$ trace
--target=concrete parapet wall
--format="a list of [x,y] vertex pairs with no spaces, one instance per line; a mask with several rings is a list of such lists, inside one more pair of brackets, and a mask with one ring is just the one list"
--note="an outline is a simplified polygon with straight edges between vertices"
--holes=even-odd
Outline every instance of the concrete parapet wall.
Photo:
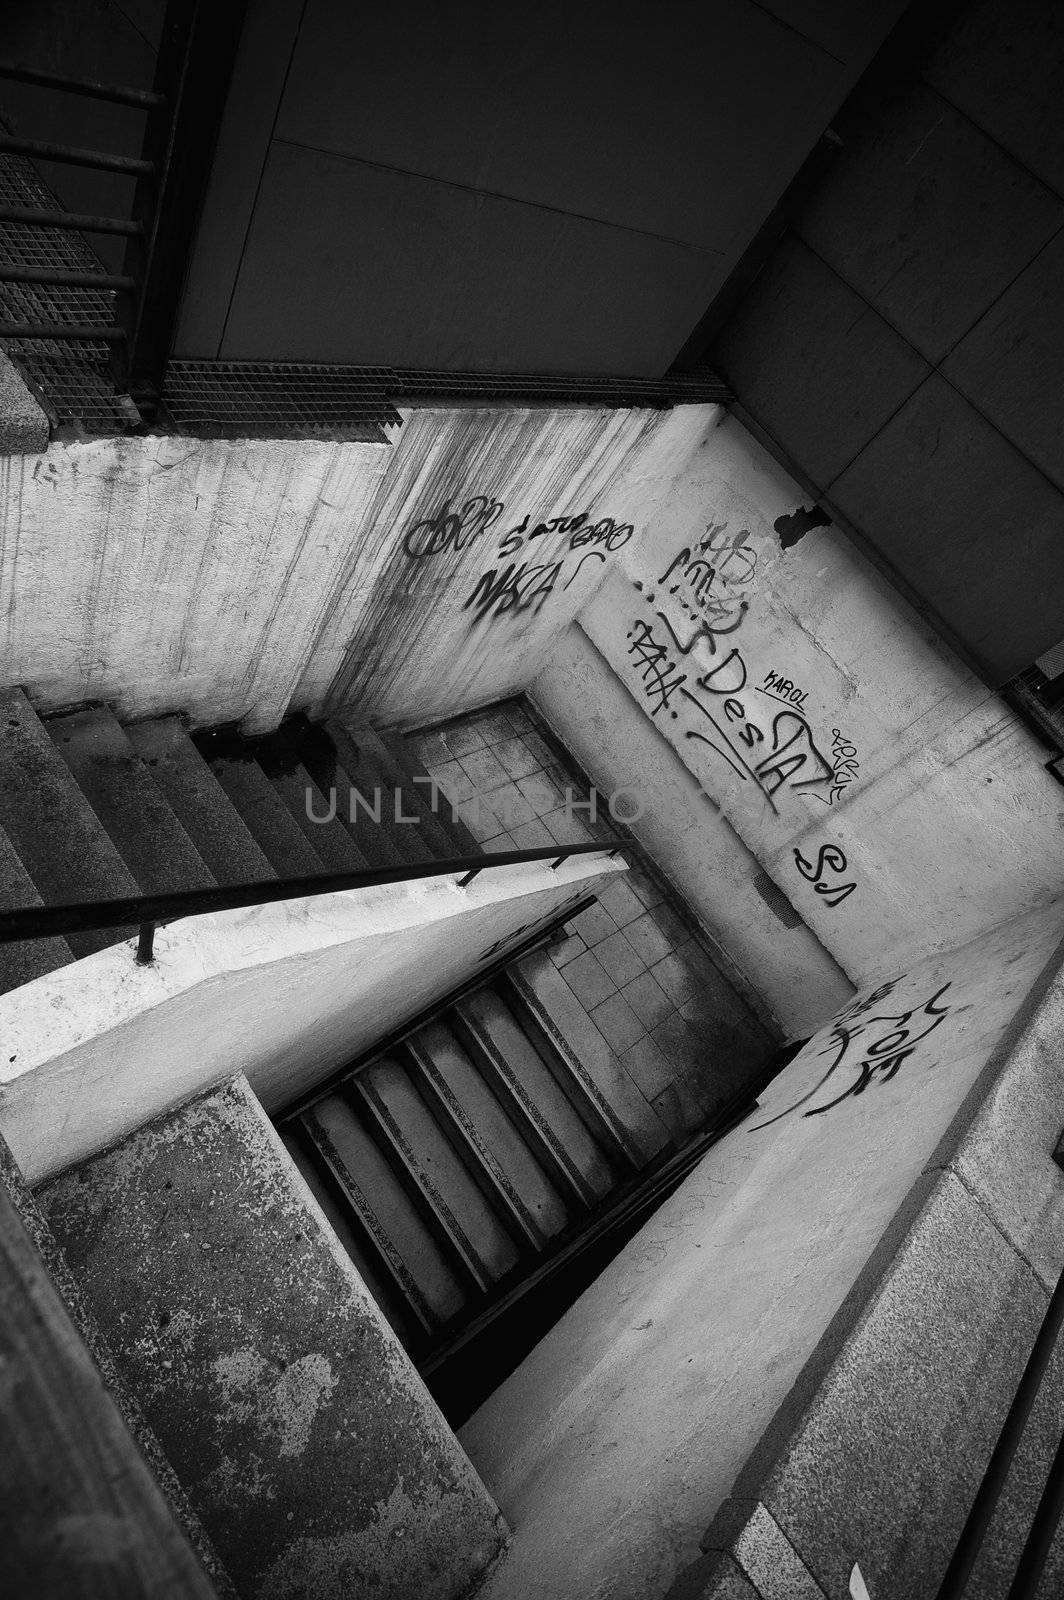
[[106,1154],[45,1186],[38,1197],[76,1280],[99,1321],[118,1365],[243,1600],[459,1600],[499,1556],[507,1533],[497,1510],[303,1183],[245,1081],[237,1079],[140,1131]]

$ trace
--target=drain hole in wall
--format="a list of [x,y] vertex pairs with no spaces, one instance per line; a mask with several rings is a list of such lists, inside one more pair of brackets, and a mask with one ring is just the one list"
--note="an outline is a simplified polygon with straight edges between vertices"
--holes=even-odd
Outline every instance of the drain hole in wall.
[[803,925],[803,920],[780,888],[763,869],[757,872],[753,879],[753,887],[759,896],[783,925],[789,928],[796,928]]

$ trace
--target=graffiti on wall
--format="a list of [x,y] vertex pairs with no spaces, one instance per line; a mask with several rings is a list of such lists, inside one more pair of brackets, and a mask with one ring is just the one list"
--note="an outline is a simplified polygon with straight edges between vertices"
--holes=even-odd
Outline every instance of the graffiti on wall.
[[[831,755],[808,719],[808,690],[785,671],[770,668],[755,681],[741,634],[751,608],[750,591],[758,572],[758,556],[747,527],[734,531],[723,521],[708,524],[703,540],[682,547],[654,583],[632,582],[655,616],[634,619],[626,635],[628,657],[641,686],[639,693],[651,716],[682,722],[682,739],[706,745],[742,782],[750,784],[777,815],[779,792],[805,794],[833,805],[858,777],[857,747],[834,728]],[[838,904],[853,887],[837,883],[831,904]]]
[[787,1108],[749,1131],[759,1131],[800,1110],[803,1117],[824,1115],[850,1098],[860,1096],[874,1085],[891,1082],[921,1044],[945,1022],[952,1008],[943,998],[952,985],[947,982],[921,1004],[897,1012],[888,1008],[886,1003],[904,977],[884,983],[865,998],[857,997],[836,1016],[819,1057],[830,1057],[827,1068],[812,1089]]
[[813,884],[815,893],[823,897],[827,906],[835,907],[848,897],[857,887],[854,881],[843,884],[840,880],[847,874],[847,859],[843,851],[837,846],[828,844],[820,847],[815,864],[806,859],[799,848],[794,849],[793,854],[797,869],[805,879]]

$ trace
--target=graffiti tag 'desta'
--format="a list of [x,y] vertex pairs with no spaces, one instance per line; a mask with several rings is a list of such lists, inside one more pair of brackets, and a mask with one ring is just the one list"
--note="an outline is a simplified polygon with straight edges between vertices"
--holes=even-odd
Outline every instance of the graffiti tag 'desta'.
[[[745,783],[752,783],[776,814],[776,796],[781,789],[812,795],[831,805],[857,777],[856,748],[833,729],[836,742],[831,761],[819,748],[805,713],[808,692],[774,669],[765,672],[759,685],[753,685],[745,654],[736,641],[751,606],[746,594],[757,573],[758,557],[748,529],[730,532],[726,523],[715,522],[698,544],[682,548],[653,585],[634,584],[654,611],[656,622],[636,618],[627,632],[627,650],[652,716],[694,722],[683,730],[683,738],[704,743]],[[697,672],[692,656],[700,643],[712,662],[708,670]],[[756,695],[785,707],[771,712]]]
[[[950,1006],[942,1001],[951,984],[947,982],[922,1004],[897,1012],[882,1008],[902,978],[885,983],[865,998],[856,997],[835,1019],[820,1056],[831,1056],[829,1065],[814,1087],[788,1108],[749,1130],[756,1133],[804,1107],[802,1117],[823,1115],[846,1100],[863,1094],[871,1085],[889,1083],[922,1042],[940,1027],[950,1013]],[[839,1077],[843,1068],[854,1068],[854,1075],[838,1093]],[[811,1105],[823,1091],[830,1097]]]

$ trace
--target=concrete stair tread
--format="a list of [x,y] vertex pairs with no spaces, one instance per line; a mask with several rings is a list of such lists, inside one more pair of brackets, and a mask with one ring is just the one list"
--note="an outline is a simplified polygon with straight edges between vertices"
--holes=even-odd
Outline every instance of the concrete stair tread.
[[360,760],[358,749],[341,724],[326,723],[334,749],[332,757],[326,762],[320,750],[307,751],[307,763],[313,777],[323,791],[335,785],[337,796],[337,818],[350,833],[368,865],[382,867],[399,866],[405,859],[395,835],[394,816],[388,816],[393,798],[384,777]]
[[[19,688],[0,691],[0,824],[46,905],[135,897],[142,891],[23,693]],[[101,930],[67,935],[67,944],[77,958],[131,938],[134,928]]]
[[[268,779],[327,871],[344,872],[365,870],[369,864],[349,830],[345,827],[338,814],[331,816],[329,799],[322,792],[305,766],[300,765],[290,772],[273,772],[268,765],[264,767]],[[308,792],[312,815],[308,811]]]
[[[481,853],[481,847],[477,839],[440,793],[436,817],[444,837],[440,849],[457,855],[475,855]],[[385,738],[386,747],[399,767],[411,780],[429,777],[427,769],[411,742],[405,735],[393,731]],[[415,786],[423,793],[431,795],[430,786],[424,782]]]
[[572,1073],[579,1079],[587,1095],[595,1102],[636,1165],[646,1164],[671,1143],[670,1131],[655,1110],[651,1107],[544,950],[537,950],[517,962],[508,976],[507,989],[521,1009],[528,1024],[536,1028],[543,1041],[567,1062]]
[[214,886],[215,881],[171,806],[109,707],[89,707],[64,716],[49,718],[45,725],[50,738],[144,894],[163,893]]
[[[445,820],[450,809],[440,795],[434,808],[432,787],[423,771],[412,770],[400,758],[401,736],[380,734],[370,727],[359,727],[354,732],[364,747],[371,748],[379,767],[403,794],[405,811],[418,814],[421,820],[417,833],[425,854],[440,857],[452,854],[456,847],[455,836]],[[415,776],[423,781],[415,782]]]
[[131,725],[126,729],[127,737],[169,803],[217,884],[231,885],[269,880],[276,874],[185,729],[179,717],[171,716]]
[[[5,993],[71,962],[74,958],[66,939],[49,938],[0,944],[0,993]],[[9,910],[41,906],[42,900],[6,834],[0,829],[0,909]]]
[[350,1105],[340,1095],[331,1095],[320,1102],[300,1120],[332,1163],[332,1169],[377,1238],[379,1252],[387,1255],[410,1303],[423,1306],[434,1324],[446,1323],[462,1309],[468,1297],[396,1173]]
[[322,862],[286,805],[256,761],[250,758],[225,755],[209,756],[209,764],[214,775],[278,877],[283,878],[321,874],[325,869]]
[[508,1088],[511,1113],[518,1105],[524,1117],[524,1132],[541,1163],[547,1161],[552,1182],[564,1184],[572,1200],[591,1207],[617,1183],[617,1176],[540,1054],[497,990],[484,987],[457,1003],[453,1009],[461,1041],[472,1054],[477,1065],[488,1072],[494,1089],[499,1082]]
[[406,1165],[418,1172],[420,1182],[433,1194],[436,1208],[445,1208],[449,1218],[448,1232],[458,1235],[459,1248],[476,1260],[485,1289],[516,1266],[519,1251],[439,1125],[402,1063],[385,1056],[361,1073],[357,1084],[363,1095],[374,1097],[390,1124]]
[[486,1169],[485,1183],[497,1207],[512,1218],[515,1234],[524,1237],[535,1250],[566,1226],[571,1216],[559,1192],[535,1158],[512,1120],[449,1027],[441,1021],[425,1026],[407,1041],[403,1050],[417,1070],[422,1093],[435,1094],[440,1120],[448,1113],[456,1124],[456,1135],[470,1150],[470,1160],[479,1160]]
[[335,1183],[328,1180],[300,1139],[294,1136],[289,1126],[278,1130],[289,1155],[334,1232],[399,1339],[408,1348],[415,1346],[425,1331],[391,1278],[382,1268],[375,1252],[363,1242],[352,1223],[350,1209],[340,1201]]
[[[364,792],[380,787],[383,797],[381,830],[397,852],[399,861],[413,864],[429,858],[433,853],[420,839],[422,815],[413,799],[404,794],[405,785],[397,783],[396,774],[390,759],[384,759],[378,737],[370,730],[333,717],[324,725],[335,745],[341,762]],[[417,822],[397,822],[397,810],[400,815],[417,817]],[[398,790],[400,797],[398,808],[394,800]]]

